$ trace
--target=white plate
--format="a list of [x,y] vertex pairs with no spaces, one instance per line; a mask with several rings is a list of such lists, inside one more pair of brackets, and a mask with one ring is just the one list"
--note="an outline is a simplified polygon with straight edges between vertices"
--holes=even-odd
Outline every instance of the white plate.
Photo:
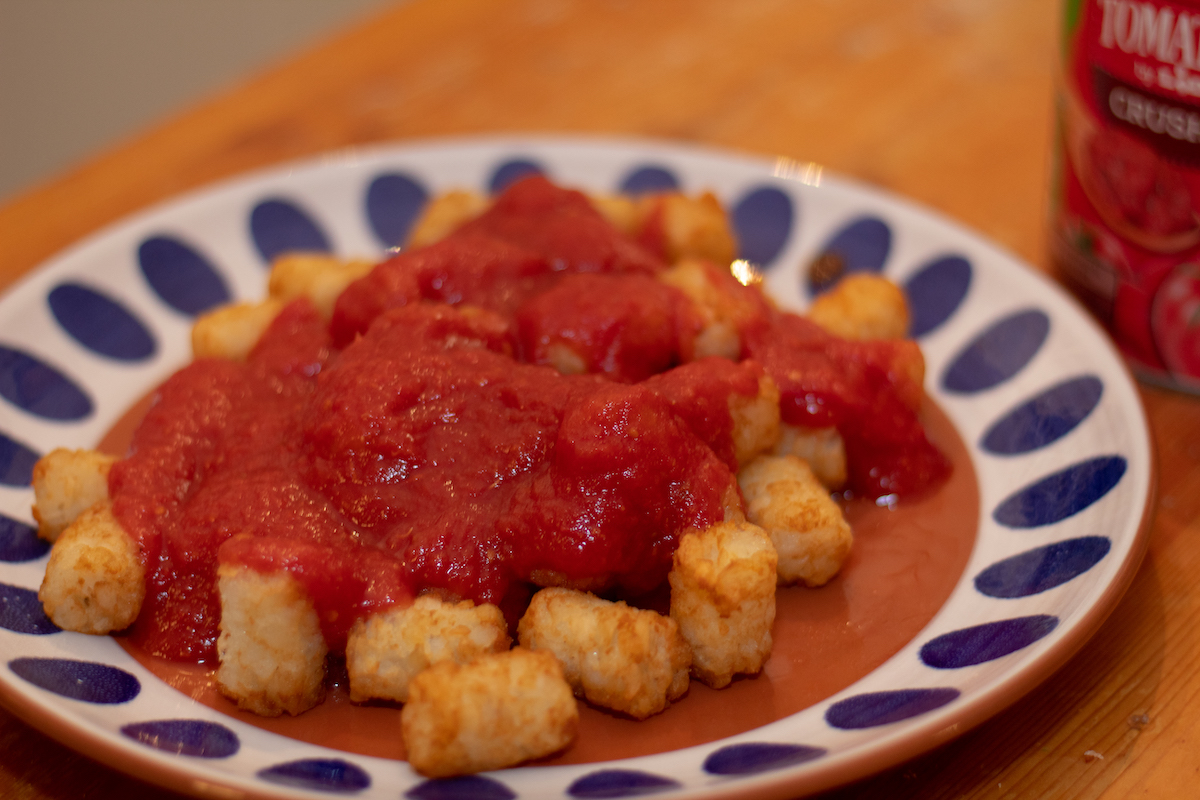
[[[825,174],[817,167],[645,141],[489,138],[431,142],[344,152],[255,174],[193,193],[108,228],[51,260],[0,299],[0,514],[0,649],[0,700],[25,720],[99,760],[175,789],[222,798],[232,789],[263,797],[326,797],[335,794],[385,798],[617,797],[655,792],[664,797],[795,796],[861,777],[942,743],[1016,700],[1066,660],[1099,626],[1131,580],[1144,548],[1144,523],[1152,480],[1146,420],[1128,373],[1099,329],[1051,283],[979,237],[910,203]],[[266,258],[282,246],[326,244],[339,255],[381,255],[399,236],[423,197],[454,187],[488,188],[533,164],[564,185],[605,192],[676,184],[688,191],[712,189],[733,211],[746,257],[764,266],[768,290],[786,307],[807,304],[804,265],[832,247],[854,268],[878,267],[906,289],[915,308],[914,329],[927,358],[927,390],[953,421],[970,452],[980,485],[981,508],[976,546],[952,596],[922,633],[868,677],[807,709],[742,735],[696,747],[605,764],[518,768],[453,782],[426,783],[404,763],[338,752],[267,733],[198,704],[153,677],[113,641],[48,628],[34,598],[46,561],[30,533],[28,474],[33,458],[57,446],[90,447],[144,393],[187,360],[191,315],[213,300],[262,296]]]

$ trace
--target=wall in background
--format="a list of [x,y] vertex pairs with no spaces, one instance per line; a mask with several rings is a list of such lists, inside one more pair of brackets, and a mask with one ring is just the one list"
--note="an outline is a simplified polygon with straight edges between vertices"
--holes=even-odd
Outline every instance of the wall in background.
[[162,117],[239,80],[286,54],[357,20],[394,0],[0,0],[0,202]]

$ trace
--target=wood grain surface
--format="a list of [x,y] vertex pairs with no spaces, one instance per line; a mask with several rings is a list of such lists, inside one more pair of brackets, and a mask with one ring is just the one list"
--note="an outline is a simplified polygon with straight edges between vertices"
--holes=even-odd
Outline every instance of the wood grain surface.
[[[1057,3],[1046,0],[694,0],[511,0],[419,0],[403,4],[110,150],[0,207],[0,287],[56,252],[114,220],[172,195],[239,172],[333,149],[377,142],[480,132],[576,132],[645,135],[819,162],[828,168],[911,197],[989,236],[1034,265],[1046,269],[1045,218],[1052,149],[1053,73],[1058,51]],[[1125,598],[1099,632],[1060,672],[1015,705],[954,742],[909,764],[828,795],[839,798],[1103,798],[1195,796],[1200,760],[1200,427],[1200,403],[1193,397],[1150,388],[1143,390],[1159,460],[1160,484],[1148,555]],[[34,799],[172,797],[65,749],[0,711],[0,798]]]

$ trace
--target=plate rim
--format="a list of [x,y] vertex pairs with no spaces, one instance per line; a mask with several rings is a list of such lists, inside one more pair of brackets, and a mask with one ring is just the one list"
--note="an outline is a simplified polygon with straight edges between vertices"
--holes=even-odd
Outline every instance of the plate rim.
[[[123,230],[163,214],[178,213],[193,203],[211,201],[225,191],[291,178],[295,172],[318,172],[356,161],[381,161],[426,150],[480,147],[532,152],[559,146],[638,151],[653,155],[667,153],[731,163],[749,171],[770,170],[772,157],[735,149],[637,136],[517,134],[473,134],[456,136],[434,137],[343,148],[260,167],[199,186],[122,216],[75,241],[21,275],[4,290],[3,298],[36,282],[37,275]],[[806,767],[805,792],[820,791],[864,777],[941,746],[996,715],[1053,675],[1094,636],[1127,591],[1145,556],[1153,518],[1157,479],[1157,463],[1142,396],[1135,389],[1131,392],[1141,429],[1138,439],[1147,446],[1148,484],[1142,501],[1142,514],[1128,554],[1096,600],[1080,615],[1069,632],[1053,642],[1035,662],[962,702],[955,712],[953,730],[936,739],[905,734],[861,752]],[[187,774],[184,763],[146,748],[133,751],[111,735],[94,734],[60,713],[45,714],[48,709],[0,680],[0,702],[24,722],[88,757],[164,787],[204,797],[222,797],[229,789]],[[1066,299],[1065,293],[1046,276],[1003,247],[937,209],[851,177],[824,171],[821,180],[843,191],[880,198],[997,254]],[[672,797],[771,798],[795,795],[797,777],[785,769],[702,787],[685,786],[671,792]],[[1097,324],[1076,304],[1074,309],[1122,370],[1127,385],[1137,387],[1131,372]],[[304,794],[299,789],[283,795],[270,787],[236,785],[236,790],[256,799]],[[934,727],[932,717],[908,728]],[[594,769],[619,761],[577,766]],[[715,743],[697,746],[710,749]]]

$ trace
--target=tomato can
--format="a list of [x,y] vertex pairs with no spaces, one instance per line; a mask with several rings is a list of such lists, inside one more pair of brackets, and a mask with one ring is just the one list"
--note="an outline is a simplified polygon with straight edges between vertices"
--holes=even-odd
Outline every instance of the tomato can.
[[1058,276],[1103,322],[1140,378],[1200,392],[1200,172],[1200,2],[1160,2],[1156,0],[1066,0],[1057,102],[1057,155],[1051,202],[1051,248]]

